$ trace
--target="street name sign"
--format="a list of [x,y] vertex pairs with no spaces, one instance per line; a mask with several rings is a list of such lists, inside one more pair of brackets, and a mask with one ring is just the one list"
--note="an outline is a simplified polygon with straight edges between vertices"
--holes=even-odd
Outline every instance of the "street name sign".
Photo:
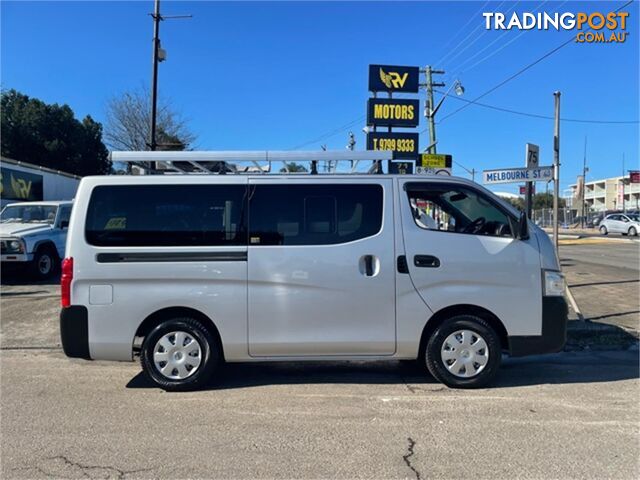
[[528,169],[529,168],[513,168],[490,170],[483,171],[483,183],[486,184],[513,183],[525,182],[548,181],[553,179],[553,166],[545,166],[541,167]]

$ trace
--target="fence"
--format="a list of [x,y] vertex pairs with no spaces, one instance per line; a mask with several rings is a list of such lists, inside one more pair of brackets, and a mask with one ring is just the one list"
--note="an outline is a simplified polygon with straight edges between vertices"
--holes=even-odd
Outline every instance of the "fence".
[[[558,213],[559,221],[559,228],[572,228],[579,227],[581,218],[577,214],[576,210],[571,210],[567,208],[561,208]],[[532,219],[537,226],[544,227],[553,227],[553,209],[549,208],[532,210]],[[589,214],[587,214],[587,218],[590,218]]]

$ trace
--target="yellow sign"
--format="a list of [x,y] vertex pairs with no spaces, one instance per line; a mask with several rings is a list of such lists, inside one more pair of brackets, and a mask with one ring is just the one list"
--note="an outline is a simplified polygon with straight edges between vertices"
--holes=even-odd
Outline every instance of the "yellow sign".
[[106,230],[110,230],[125,229],[126,227],[126,217],[115,217],[109,219],[104,228]]
[[422,153],[421,156],[421,166],[428,168],[451,168],[452,160],[452,156],[445,154],[426,154]]

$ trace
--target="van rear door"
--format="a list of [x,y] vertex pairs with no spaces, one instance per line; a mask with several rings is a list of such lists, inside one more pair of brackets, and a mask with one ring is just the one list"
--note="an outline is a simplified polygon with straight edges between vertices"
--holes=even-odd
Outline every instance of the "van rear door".
[[407,262],[413,284],[425,303],[435,312],[453,305],[469,304],[485,308],[496,315],[505,325],[510,335],[540,335],[542,326],[542,295],[540,258],[535,237],[525,240],[515,239],[511,232],[516,230],[516,219],[486,193],[469,185],[451,181],[422,181],[399,179],[399,198]]
[[355,181],[347,179],[288,179],[250,179],[249,185],[248,309],[249,321],[249,351],[251,356],[305,356],[394,354],[395,349],[394,236],[392,183],[390,179]]

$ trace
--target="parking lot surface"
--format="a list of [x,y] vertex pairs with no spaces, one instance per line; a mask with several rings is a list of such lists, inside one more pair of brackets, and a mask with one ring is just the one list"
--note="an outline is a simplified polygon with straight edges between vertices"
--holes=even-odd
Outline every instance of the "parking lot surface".
[[[24,279],[3,279],[0,328],[1,478],[404,478],[421,480],[431,478],[639,478],[640,390],[637,343],[631,350],[567,352],[555,355],[506,360],[493,388],[469,391],[447,389],[436,382],[414,363],[302,363],[226,365],[217,381],[201,392],[167,393],[151,386],[136,363],[93,362],[66,358],[60,350],[58,327],[59,288],[56,281],[34,284]],[[603,245],[561,246],[565,274],[586,317],[638,332],[636,249]]]

